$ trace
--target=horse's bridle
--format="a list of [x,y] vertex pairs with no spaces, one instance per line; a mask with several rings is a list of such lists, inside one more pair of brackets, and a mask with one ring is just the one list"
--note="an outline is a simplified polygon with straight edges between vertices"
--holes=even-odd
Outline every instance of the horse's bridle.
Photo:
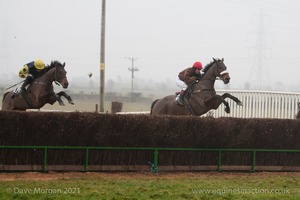
[[228,70],[226,69],[220,72],[218,69],[218,62],[220,61],[216,60],[215,63],[216,63],[219,76],[216,76],[216,81],[218,79],[223,80],[222,76],[225,74],[229,74]]
[[54,80],[56,84],[59,84],[59,80],[61,80],[62,79],[67,77],[65,76],[63,76],[58,78],[57,75],[57,71],[58,67],[64,67],[62,66],[57,66],[55,70],[55,74],[54,78],[55,76]]
[[227,73],[230,73],[226,70],[224,70],[220,72],[218,69],[218,64],[219,60],[215,60],[215,62],[214,62],[217,66],[215,70],[217,70],[217,73],[220,75],[215,77],[216,78],[206,78],[202,77],[201,79],[206,80],[204,79],[211,80],[222,80],[222,77],[221,76]]

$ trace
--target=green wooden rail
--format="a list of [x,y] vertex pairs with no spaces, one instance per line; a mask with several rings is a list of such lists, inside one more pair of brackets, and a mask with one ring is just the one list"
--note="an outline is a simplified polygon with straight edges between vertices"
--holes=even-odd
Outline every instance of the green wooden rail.
[[74,150],[85,150],[84,171],[88,171],[89,154],[89,150],[124,150],[128,151],[135,150],[149,151],[153,151],[154,155],[153,160],[153,172],[158,172],[158,161],[159,151],[185,151],[214,152],[218,152],[217,159],[217,170],[221,172],[222,158],[222,152],[248,152],[252,153],[252,165],[251,169],[254,173],[256,164],[256,153],[259,152],[285,153],[300,153],[300,150],[296,150],[270,149],[226,149],[204,148],[166,148],[144,147],[105,147],[85,146],[87,147],[81,146],[0,146],[0,149],[44,149],[43,166],[43,171],[47,173],[47,164],[48,150],[51,149]]

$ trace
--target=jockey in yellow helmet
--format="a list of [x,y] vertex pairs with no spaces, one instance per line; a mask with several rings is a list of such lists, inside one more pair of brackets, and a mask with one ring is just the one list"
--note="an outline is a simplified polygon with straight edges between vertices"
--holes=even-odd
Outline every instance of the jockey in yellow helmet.
[[25,87],[33,81],[35,77],[39,76],[40,75],[44,72],[45,66],[44,62],[40,59],[37,59],[37,60],[30,62],[24,65],[20,71],[19,72],[19,77],[21,78],[25,78],[25,80],[21,87],[21,89],[20,94],[23,95],[26,90]]

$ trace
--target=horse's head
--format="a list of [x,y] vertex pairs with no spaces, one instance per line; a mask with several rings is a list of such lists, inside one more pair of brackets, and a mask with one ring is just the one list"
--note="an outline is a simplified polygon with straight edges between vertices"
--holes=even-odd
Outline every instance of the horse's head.
[[66,76],[67,72],[66,73],[64,66],[65,68],[65,63],[61,64],[60,62],[56,61],[52,61],[50,65],[51,69],[53,67],[55,67],[55,74],[54,81],[55,81],[59,82],[62,86],[63,88],[67,88],[69,84]]
[[228,84],[230,80],[230,76],[226,66],[224,63],[224,58],[220,59],[217,59],[213,58],[215,65],[216,65],[215,72],[216,77],[218,77],[225,83],[223,84]]

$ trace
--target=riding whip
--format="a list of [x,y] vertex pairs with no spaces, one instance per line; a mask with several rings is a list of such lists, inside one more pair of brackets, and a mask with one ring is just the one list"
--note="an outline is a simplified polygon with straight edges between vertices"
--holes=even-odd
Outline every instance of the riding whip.
[[5,89],[6,90],[10,89],[10,88],[14,87],[19,84],[23,83],[25,80],[22,81],[11,86]]

